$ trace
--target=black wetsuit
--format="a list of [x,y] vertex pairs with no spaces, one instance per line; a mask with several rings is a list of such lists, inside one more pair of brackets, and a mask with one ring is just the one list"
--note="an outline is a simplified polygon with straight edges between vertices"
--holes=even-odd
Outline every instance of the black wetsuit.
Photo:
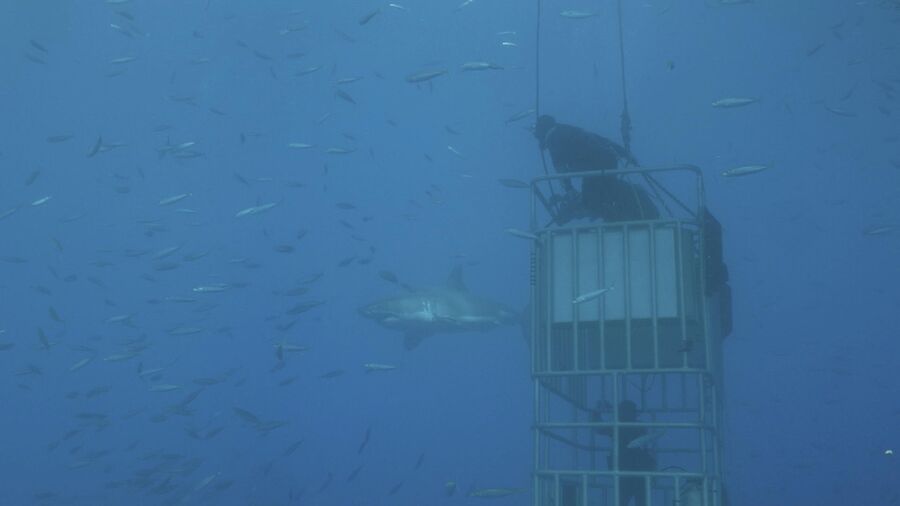
[[[620,427],[619,431],[618,452],[619,460],[618,471],[650,471],[656,469],[656,461],[649,451],[643,448],[628,448],[628,444],[638,438],[647,434],[647,429],[640,427]],[[647,502],[645,477],[621,477],[619,483],[619,506],[628,506],[633,497],[635,506],[647,506]]]
[[616,168],[620,159],[633,160],[623,147],[603,137],[574,126],[559,123],[555,123],[546,132],[542,140],[542,148],[549,150],[555,167],[560,173],[575,172],[612,170]]
[[[560,173],[616,170],[620,160],[625,160],[633,164],[637,163],[633,156],[623,147],[608,139],[574,126],[553,122],[539,134],[540,148],[549,150],[554,167]],[[607,221],[621,221],[659,218],[659,213],[644,189],[613,176],[599,176],[587,178],[582,184],[581,193],[582,205],[590,216],[599,217]],[[575,189],[570,181],[565,179],[563,183],[567,190]]]
[[[608,459],[608,466],[611,470],[616,469],[620,471],[651,471],[656,469],[656,460],[649,450],[642,448],[628,448],[628,444],[647,434],[647,429],[643,427],[624,426],[619,428],[617,442],[618,466],[614,466],[612,455]],[[648,505],[646,490],[646,477],[619,477],[619,501],[618,506],[629,506],[634,499],[633,506],[644,506]],[[611,427],[602,427],[595,429],[597,433],[612,437],[614,432]],[[634,422],[637,418],[624,418],[622,422]],[[594,421],[600,421],[599,411],[594,417]]]

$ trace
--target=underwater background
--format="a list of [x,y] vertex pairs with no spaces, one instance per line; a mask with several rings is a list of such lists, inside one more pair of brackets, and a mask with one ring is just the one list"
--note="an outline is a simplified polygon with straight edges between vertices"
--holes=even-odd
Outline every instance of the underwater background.
[[[503,230],[529,228],[529,191],[514,185],[545,173],[533,134],[538,54],[540,111],[618,141],[622,94],[615,1],[542,0],[504,0],[298,0],[2,0],[0,7],[0,454],[0,505],[204,504],[227,505],[480,503],[473,489],[510,488],[496,505],[530,502],[533,398],[528,345],[519,326],[429,336],[415,350],[404,349],[402,334],[362,318],[361,306],[418,287],[441,285],[458,265],[470,291],[522,312],[529,300],[529,243]],[[734,332],[725,340],[725,473],[731,504],[899,504],[900,487],[900,382],[895,368],[900,355],[900,4],[896,0],[828,1],[623,1],[626,74],[635,155],[646,166],[693,164],[704,170],[707,203],[723,225],[734,304]],[[721,177],[728,168],[760,164],[769,169],[744,178]],[[754,103],[738,108],[710,107],[722,97],[753,97]]]

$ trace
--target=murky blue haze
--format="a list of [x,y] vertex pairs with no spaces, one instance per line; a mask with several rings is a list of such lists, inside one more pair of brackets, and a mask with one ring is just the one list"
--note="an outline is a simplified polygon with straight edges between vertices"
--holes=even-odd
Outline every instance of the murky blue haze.
[[[529,244],[502,231],[528,227],[529,192],[500,185],[498,178],[526,180],[543,173],[530,115],[508,119],[535,106],[535,1],[516,0],[365,1],[111,0],[4,0],[0,6],[0,383],[0,505],[138,505],[175,504],[258,505],[478,504],[467,492],[488,487],[530,488],[532,401],[528,347],[518,326],[429,337],[415,350],[405,350],[402,335],[363,318],[357,309],[379,298],[404,292],[390,277],[413,286],[439,285],[461,264],[469,290],[519,310],[528,303]],[[636,155],[645,165],[696,164],[704,170],[709,204],[726,229],[725,252],[735,296],[735,331],[726,341],[726,473],[732,504],[897,504],[900,500],[900,461],[884,452],[900,448],[900,333],[900,142],[900,4],[893,0],[787,2],[766,0],[736,6],[697,1],[643,0],[624,2],[627,79]],[[622,100],[614,1],[543,1],[540,110],[618,141]],[[737,109],[711,108],[710,102],[728,96],[758,97],[759,102]],[[722,178],[723,169],[761,163],[771,169],[745,178]],[[496,63],[501,69],[462,72],[459,66],[472,60]],[[406,79],[415,72],[446,69],[447,73],[417,84]],[[492,501],[499,505],[529,502],[528,491]],[[597,14],[581,20],[559,15],[573,8]],[[366,363],[396,365],[396,370],[366,373]],[[446,498],[448,480],[459,488]]]

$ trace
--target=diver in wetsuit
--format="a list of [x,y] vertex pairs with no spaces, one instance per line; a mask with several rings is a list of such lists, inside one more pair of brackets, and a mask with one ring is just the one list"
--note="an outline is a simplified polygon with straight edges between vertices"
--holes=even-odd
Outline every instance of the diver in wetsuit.
[[[541,150],[548,150],[555,168],[560,173],[595,171],[603,172],[617,169],[621,161],[631,165],[637,165],[637,161],[629,151],[609,139],[574,126],[556,122],[552,116],[542,114],[535,123],[534,134],[539,142]],[[560,211],[573,216],[559,216],[558,221],[567,222],[581,212],[589,217],[602,218],[605,222],[655,219],[659,217],[658,211],[643,188],[612,175],[602,175],[593,177],[585,177],[579,194],[570,179],[561,180],[567,195],[560,201],[556,202]]]
[[[621,471],[651,471],[656,469],[656,460],[648,449],[640,448],[628,448],[629,443],[647,434],[646,428],[640,427],[625,426],[618,429],[618,437],[615,443],[618,457],[618,465],[614,467],[613,458],[609,457],[609,468]],[[634,498],[634,506],[647,506],[647,501],[645,481],[648,478],[630,476],[619,478],[619,506],[628,506]],[[618,403],[618,422],[631,423],[637,422],[637,407],[634,402],[627,400]],[[613,427],[600,427],[595,429],[596,433],[614,437]],[[594,421],[600,421],[599,409],[594,415]]]

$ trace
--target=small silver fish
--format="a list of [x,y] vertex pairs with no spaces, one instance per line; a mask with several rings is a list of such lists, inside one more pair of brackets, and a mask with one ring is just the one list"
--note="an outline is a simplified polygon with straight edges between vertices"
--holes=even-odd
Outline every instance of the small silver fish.
[[864,230],[864,235],[871,236],[880,235],[888,233],[894,231],[895,227],[893,226],[887,225],[885,226],[876,226],[870,227]]
[[533,241],[537,241],[541,239],[536,235],[530,232],[525,231],[515,228],[508,228],[503,231],[509,234],[516,237],[533,240]]
[[191,193],[183,193],[176,195],[172,196],[161,199],[158,204],[161,206],[164,206],[176,203],[192,195]]
[[118,362],[128,360],[138,356],[140,354],[136,352],[126,352],[128,353],[115,354],[105,357],[103,360],[107,362]]
[[842,109],[831,107],[827,105],[822,106],[829,112],[838,116],[847,117],[856,117],[857,113],[849,111]]
[[380,372],[389,371],[397,369],[397,366],[393,365],[376,363],[367,363],[363,365],[367,373],[374,372]]
[[335,96],[351,104],[356,105],[357,103],[353,97],[346,92],[338,88],[335,92]]
[[69,369],[70,373],[78,370],[84,367],[89,364],[92,360],[92,358],[85,358],[73,364]]
[[167,302],[180,303],[190,303],[197,302],[198,299],[194,298],[187,297],[183,297],[167,296],[163,300]]
[[278,205],[278,202],[274,202],[256,206],[250,207],[237,212],[235,216],[237,218],[259,214],[263,212],[267,211],[273,208]]
[[160,384],[151,386],[148,390],[151,392],[168,392],[176,390],[181,389],[181,386],[172,384]]
[[759,100],[755,98],[743,97],[729,97],[727,98],[723,98],[713,101],[711,105],[715,108],[733,108],[745,106],[754,103]]
[[497,64],[491,62],[481,61],[473,61],[464,63],[460,66],[462,71],[473,71],[496,70],[501,70],[504,68]]
[[381,13],[381,9],[379,8],[366,14],[359,19],[358,22],[359,25],[365,25],[369,22],[376,16]]
[[504,186],[511,188],[522,189],[526,189],[530,187],[529,183],[516,179],[505,178],[497,180]]
[[129,322],[133,316],[132,314],[125,314],[113,316],[105,320],[105,323],[120,323]]
[[596,299],[610,291],[614,290],[614,286],[609,286],[611,287],[603,288],[582,294],[578,296],[572,300],[572,304],[580,304],[592,300]]
[[153,368],[139,371],[138,376],[142,378],[154,375],[164,371],[166,369],[163,367],[161,368]]
[[185,326],[173,328],[167,331],[168,334],[174,336],[182,336],[193,335],[198,334],[204,332],[204,329],[200,327]]
[[199,482],[194,488],[194,492],[198,492],[202,490],[208,486],[211,482],[222,474],[218,472],[208,476]]
[[658,431],[649,433],[634,439],[627,444],[627,448],[631,449],[635,449],[640,448],[647,446],[658,439],[665,434],[665,431]]
[[414,83],[418,83],[422,82],[429,81],[435,78],[443,75],[447,73],[447,69],[440,69],[434,70],[420,72],[409,75],[405,78],[407,82]]
[[277,343],[273,345],[273,346],[278,354],[298,352],[304,352],[309,351],[309,347],[307,346],[285,343]]
[[592,11],[572,10],[565,10],[560,12],[560,16],[570,19],[584,19],[593,17],[598,15],[598,13]]
[[223,283],[216,284],[199,286],[192,288],[192,291],[196,293],[216,293],[223,292],[229,289],[230,285]]
[[177,245],[176,246],[172,246],[164,248],[153,255],[152,258],[154,260],[160,260],[165,258],[171,255],[177,251],[182,247]]
[[525,492],[528,489],[522,488],[489,488],[485,489],[479,489],[471,491],[468,495],[469,497],[486,498],[497,498],[509,496],[511,495]]
[[133,38],[134,36],[129,30],[120,25],[112,23],[110,23],[109,27],[130,38]]
[[322,67],[318,65],[314,66],[307,67],[295,73],[295,76],[303,76],[318,71]]
[[761,172],[770,168],[766,165],[749,165],[737,167],[723,171],[721,174],[724,177],[735,177],[744,176]]
[[451,153],[458,157],[463,159],[465,158],[463,154],[458,150],[454,147],[448,144],[447,148]]
[[2,212],[0,212],[0,219],[3,219],[8,217],[14,214],[18,211],[19,207],[14,207]]
[[524,110],[513,115],[508,118],[505,122],[507,124],[515,122],[525,118],[535,113],[535,109],[531,108]]

